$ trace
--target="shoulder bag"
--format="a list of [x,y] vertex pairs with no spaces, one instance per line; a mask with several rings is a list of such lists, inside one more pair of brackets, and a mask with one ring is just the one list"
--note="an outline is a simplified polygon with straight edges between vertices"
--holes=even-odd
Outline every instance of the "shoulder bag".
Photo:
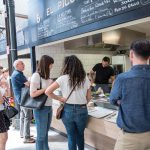
[[[33,98],[31,97],[30,96],[30,88],[28,87],[24,87],[23,89],[22,87],[21,96],[21,101],[20,106],[25,107],[31,109],[40,109],[44,106],[46,101],[48,97],[48,96],[44,94],[44,93],[38,96]],[[42,84],[41,77],[40,78],[40,89],[42,88]]]
[[13,118],[14,116],[18,114],[18,111],[15,107],[11,106],[7,98],[8,97],[3,96],[4,104],[4,111],[6,115],[9,119]]
[[77,82],[75,85],[68,96],[65,102],[58,107],[56,113],[56,119],[58,119],[58,120],[62,118],[62,114],[64,109],[64,106],[67,101],[71,95],[77,84]]

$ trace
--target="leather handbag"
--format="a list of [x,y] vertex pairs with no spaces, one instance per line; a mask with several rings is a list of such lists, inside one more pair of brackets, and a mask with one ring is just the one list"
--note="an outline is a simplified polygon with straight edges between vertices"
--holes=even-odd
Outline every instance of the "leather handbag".
[[[30,97],[30,88],[28,87],[24,87],[23,89],[22,87],[21,96],[21,101],[20,106],[25,107],[29,109],[40,109],[44,106],[46,101],[48,97],[48,96],[44,94],[38,95],[40,96],[34,97],[35,98]],[[41,76],[40,79],[40,90],[42,87]]]
[[56,119],[58,119],[58,120],[62,118],[63,108],[64,110],[64,104],[62,104],[57,108],[56,115]]
[[4,101],[4,109],[5,107],[4,111],[8,118],[10,119],[14,117],[14,116],[18,114],[18,110],[14,107],[9,104],[7,97],[3,97]]
[[68,96],[65,102],[58,107],[56,113],[56,119],[58,119],[58,120],[62,118],[62,114],[64,109],[64,106],[67,101],[71,95],[77,84],[77,82],[75,85]]

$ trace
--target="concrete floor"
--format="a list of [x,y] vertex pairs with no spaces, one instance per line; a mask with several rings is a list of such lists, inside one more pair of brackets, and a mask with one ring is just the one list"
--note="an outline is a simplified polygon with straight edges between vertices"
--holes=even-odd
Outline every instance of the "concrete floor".
[[[11,127],[8,133],[8,139],[6,147],[6,150],[35,150],[35,144],[25,144],[23,143],[23,139],[20,138],[19,134],[19,130],[16,130]],[[67,144],[67,138],[54,131],[50,130],[49,133],[49,146],[50,150],[66,150],[68,149]],[[33,136],[36,137],[36,131],[34,126],[32,126],[31,129],[31,135],[35,135]],[[95,149],[87,145],[85,146],[85,150],[95,150]]]

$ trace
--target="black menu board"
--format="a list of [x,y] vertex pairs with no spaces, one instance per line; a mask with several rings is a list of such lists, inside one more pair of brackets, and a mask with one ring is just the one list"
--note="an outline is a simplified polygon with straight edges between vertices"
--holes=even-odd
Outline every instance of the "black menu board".
[[[57,40],[61,37],[62,38],[69,37],[69,35],[66,36],[64,35],[67,31],[74,30],[74,33],[71,35],[76,35],[84,32],[84,29],[86,32],[91,31],[102,27],[98,26],[98,24],[94,24],[96,21],[100,24],[109,19],[111,20],[113,17],[130,12],[131,13],[127,16],[126,16],[125,20],[131,20],[131,17],[135,20],[144,17],[146,17],[146,12],[148,17],[149,13],[150,14],[145,8],[149,6],[150,8],[150,0],[43,0],[45,1],[37,0],[32,0],[29,4],[29,23],[31,36],[30,37],[31,43],[34,42],[32,43],[42,40],[44,41],[38,44],[45,43],[51,40],[49,40],[44,39],[47,38],[52,37],[58,34],[63,33],[63,36],[59,35],[58,39],[57,37],[53,38],[53,40]],[[123,22],[124,17],[120,18],[120,22]],[[140,12],[139,15],[136,11]],[[114,24],[115,26],[115,22],[111,24],[113,25]],[[85,30],[84,27],[89,29]],[[107,27],[108,25],[107,26],[103,26],[103,27]],[[79,29],[80,28],[79,32],[77,29]],[[141,13],[139,10],[141,9]],[[136,16],[140,16],[139,18]],[[93,25],[93,30],[92,28]]]

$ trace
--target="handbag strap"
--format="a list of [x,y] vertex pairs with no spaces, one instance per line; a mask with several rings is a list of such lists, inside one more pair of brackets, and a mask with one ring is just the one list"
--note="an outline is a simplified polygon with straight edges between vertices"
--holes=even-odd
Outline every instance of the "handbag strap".
[[9,103],[7,98],[4,96],[3,95],[4,105],[5,106],[7,106],[5,105],[10,106],[10,103]]
[[41,78],[40,73],[38,73],[40,78],[40,89],[42,89],[42,82]]
[[78,83],[77,81],[76,83],[68,96],[65,102],[64,101],[64,105],[68,100],[75,88]]
[[41,75],[40,78],[40,89],[42,89],[42,84]]

